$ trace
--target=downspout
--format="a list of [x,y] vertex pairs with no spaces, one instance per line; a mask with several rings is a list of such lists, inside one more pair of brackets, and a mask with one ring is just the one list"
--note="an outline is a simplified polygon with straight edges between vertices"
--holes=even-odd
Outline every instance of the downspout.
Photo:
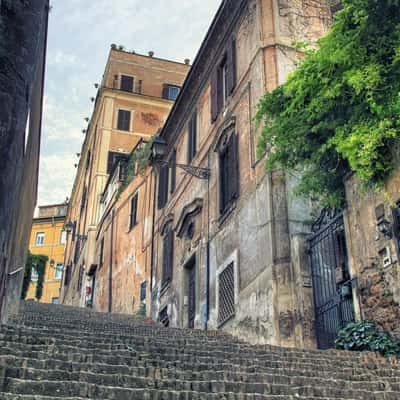
[[151,273],[150,280],[150,305],[152,301],[153,282],[154,268],[154,253],[155,231],[155,224],[156,202],[156,176],[154,172],[154,169],[152,169],[152,176],[154,176],[154,180],[153,201],[152,222],[152,228],[151,249],[151,258],[150,275]]
[[112,284],[113,264],[113,245],[114,227],[115,209],[112,210],[111,219],[111,226],[110,243],[109,264],[109,293],[108,312],[111,313],[112,311]]
[[[209,176],[207,180],[207,232],[206,255],[206,313],[205,330],[209,329],[208,328],[208,324],[210,312],[210,181],[211,177]],[[211,168],[210,152],[208,152],[208,168]]]

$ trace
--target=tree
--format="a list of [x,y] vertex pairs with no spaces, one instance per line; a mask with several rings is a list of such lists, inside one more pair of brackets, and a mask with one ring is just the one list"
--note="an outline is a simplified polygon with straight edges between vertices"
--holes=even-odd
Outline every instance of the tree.
[[43,285],[45,273],[46,264],[48,260],[48,257],[44,255],[34,255],[28,251],[27,259],[26,261],[23,282],[21,297],[22,299],[26,298],[29,287],[31,281],[33,268],[36,270],[38,277],[36,284],[35,294],[35,298],[39,301],[42,297]]
[[258,157],[268,153],[266,164],[268,169],[280,168],[289,173],[299,173],[301,177],[295,193],[318,199],[323,205],[340,206],[344,203],[344,177],[352,171],[358,176],[365,187],[379,188],[394,168],[393,151],[400,132],[400,0],[343,0],[342,10],[338,12],[329,33],[319,40],[318,48],[313,50],[303,49],[306,54],[298,69],[290,75],[287,82],[264,96],[260,103],[256,121],[265,124],[258,145]]

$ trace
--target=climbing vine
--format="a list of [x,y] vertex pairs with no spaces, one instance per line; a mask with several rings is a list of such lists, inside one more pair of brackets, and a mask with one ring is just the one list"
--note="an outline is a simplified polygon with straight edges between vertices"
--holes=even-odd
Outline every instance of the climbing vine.
[[146,169],[150,162],[151,142],[148,142],[143,145],[132,152],[129,159],[124,167],[124,175],[122,183],[119,190],[119,193],[122,193],[136,175],[143,175]]
[[285,171],[301,176],[296,190],[296,194],[315,198],[324,205],[341,206],[344,200],[344,177],[352,171],[358,176],[365,188],[379,189],[394,167],[393,149],[398,140],[400,131],[400,0],[343,0],[343,8],[337,15],[329,33],[320,39],[317,49],[304,49],[305,56],[298,69],[289,76],[287,83],[266,94],[259,105],[256,121],[264,126],[257,148],[260,159],[267,152],[266,169],[281,168]]
[[48,257],[44,255],[35,255],[29,252],[28,253],[27,258],[25,266],[21,298],[24,299],[26,298],[29,287],[32,277],[32,272],[33,268],[36,270],[38,277],[36,284],[35,295],[36,300],[40,300],[42,296],[46,264],[48,260]]

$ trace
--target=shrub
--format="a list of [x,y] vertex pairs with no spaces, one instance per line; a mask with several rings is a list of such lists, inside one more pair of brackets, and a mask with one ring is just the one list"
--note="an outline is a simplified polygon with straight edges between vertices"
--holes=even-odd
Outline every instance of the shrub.
[[388,332],[378,329],[376,321],[362,321],[358,322],[351,322],[339,332],[338,339],[334,342],[337,349],[352,351],[367,351],[378,352],[387,357],[393,357],[395,356],[400,357],[400,339],[393,338]]

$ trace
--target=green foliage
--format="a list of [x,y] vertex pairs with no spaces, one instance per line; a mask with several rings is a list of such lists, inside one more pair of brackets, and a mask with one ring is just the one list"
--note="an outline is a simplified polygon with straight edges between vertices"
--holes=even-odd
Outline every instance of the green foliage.
[[46,264],[48,260],[48,257],[44,255],[33,255],[32,253],[28,252],[25,268],[21,298],[25,300],[27,293],[31,280],[33,267],[37,271],[38,279],[36,283],[36,287],[35,296],[37,300],[40,300],[42,296]]
[[391,337],[389,333],[378,329],[375,321],[363,321],[359,322],[354,322],[350,323],[338,333],[338,339],[334,342],[337,349],[353,351],[367,351],[378,352],[387,357],[400,357],[400,339],[395,339]]
[[258,157],[268,152],[267,169],[280,168],[289,173],[300,173],[301,177],[296,194],[316,198],[324,205],[341,206],[344,199],[343,177],[353,170],[365,187],[379,188],[393,169],[392,152],[393,144],[398,140],[400,129],[400,0],[343,0],[343,8],[337,15],[329,33],[319,41],[318,50],[306,50],[306,56],[297,70],[289,76],[287,83],[266,94],[260,103],[256,121],[265,124],[258,145]]
[[146,169],[150,162],[151,142],[149,142],[133,151],[127,163],[124,167],[124,177],[121,187],[120,185],[119,193],[122,193],[132,180],[138,175],[143,175]]

